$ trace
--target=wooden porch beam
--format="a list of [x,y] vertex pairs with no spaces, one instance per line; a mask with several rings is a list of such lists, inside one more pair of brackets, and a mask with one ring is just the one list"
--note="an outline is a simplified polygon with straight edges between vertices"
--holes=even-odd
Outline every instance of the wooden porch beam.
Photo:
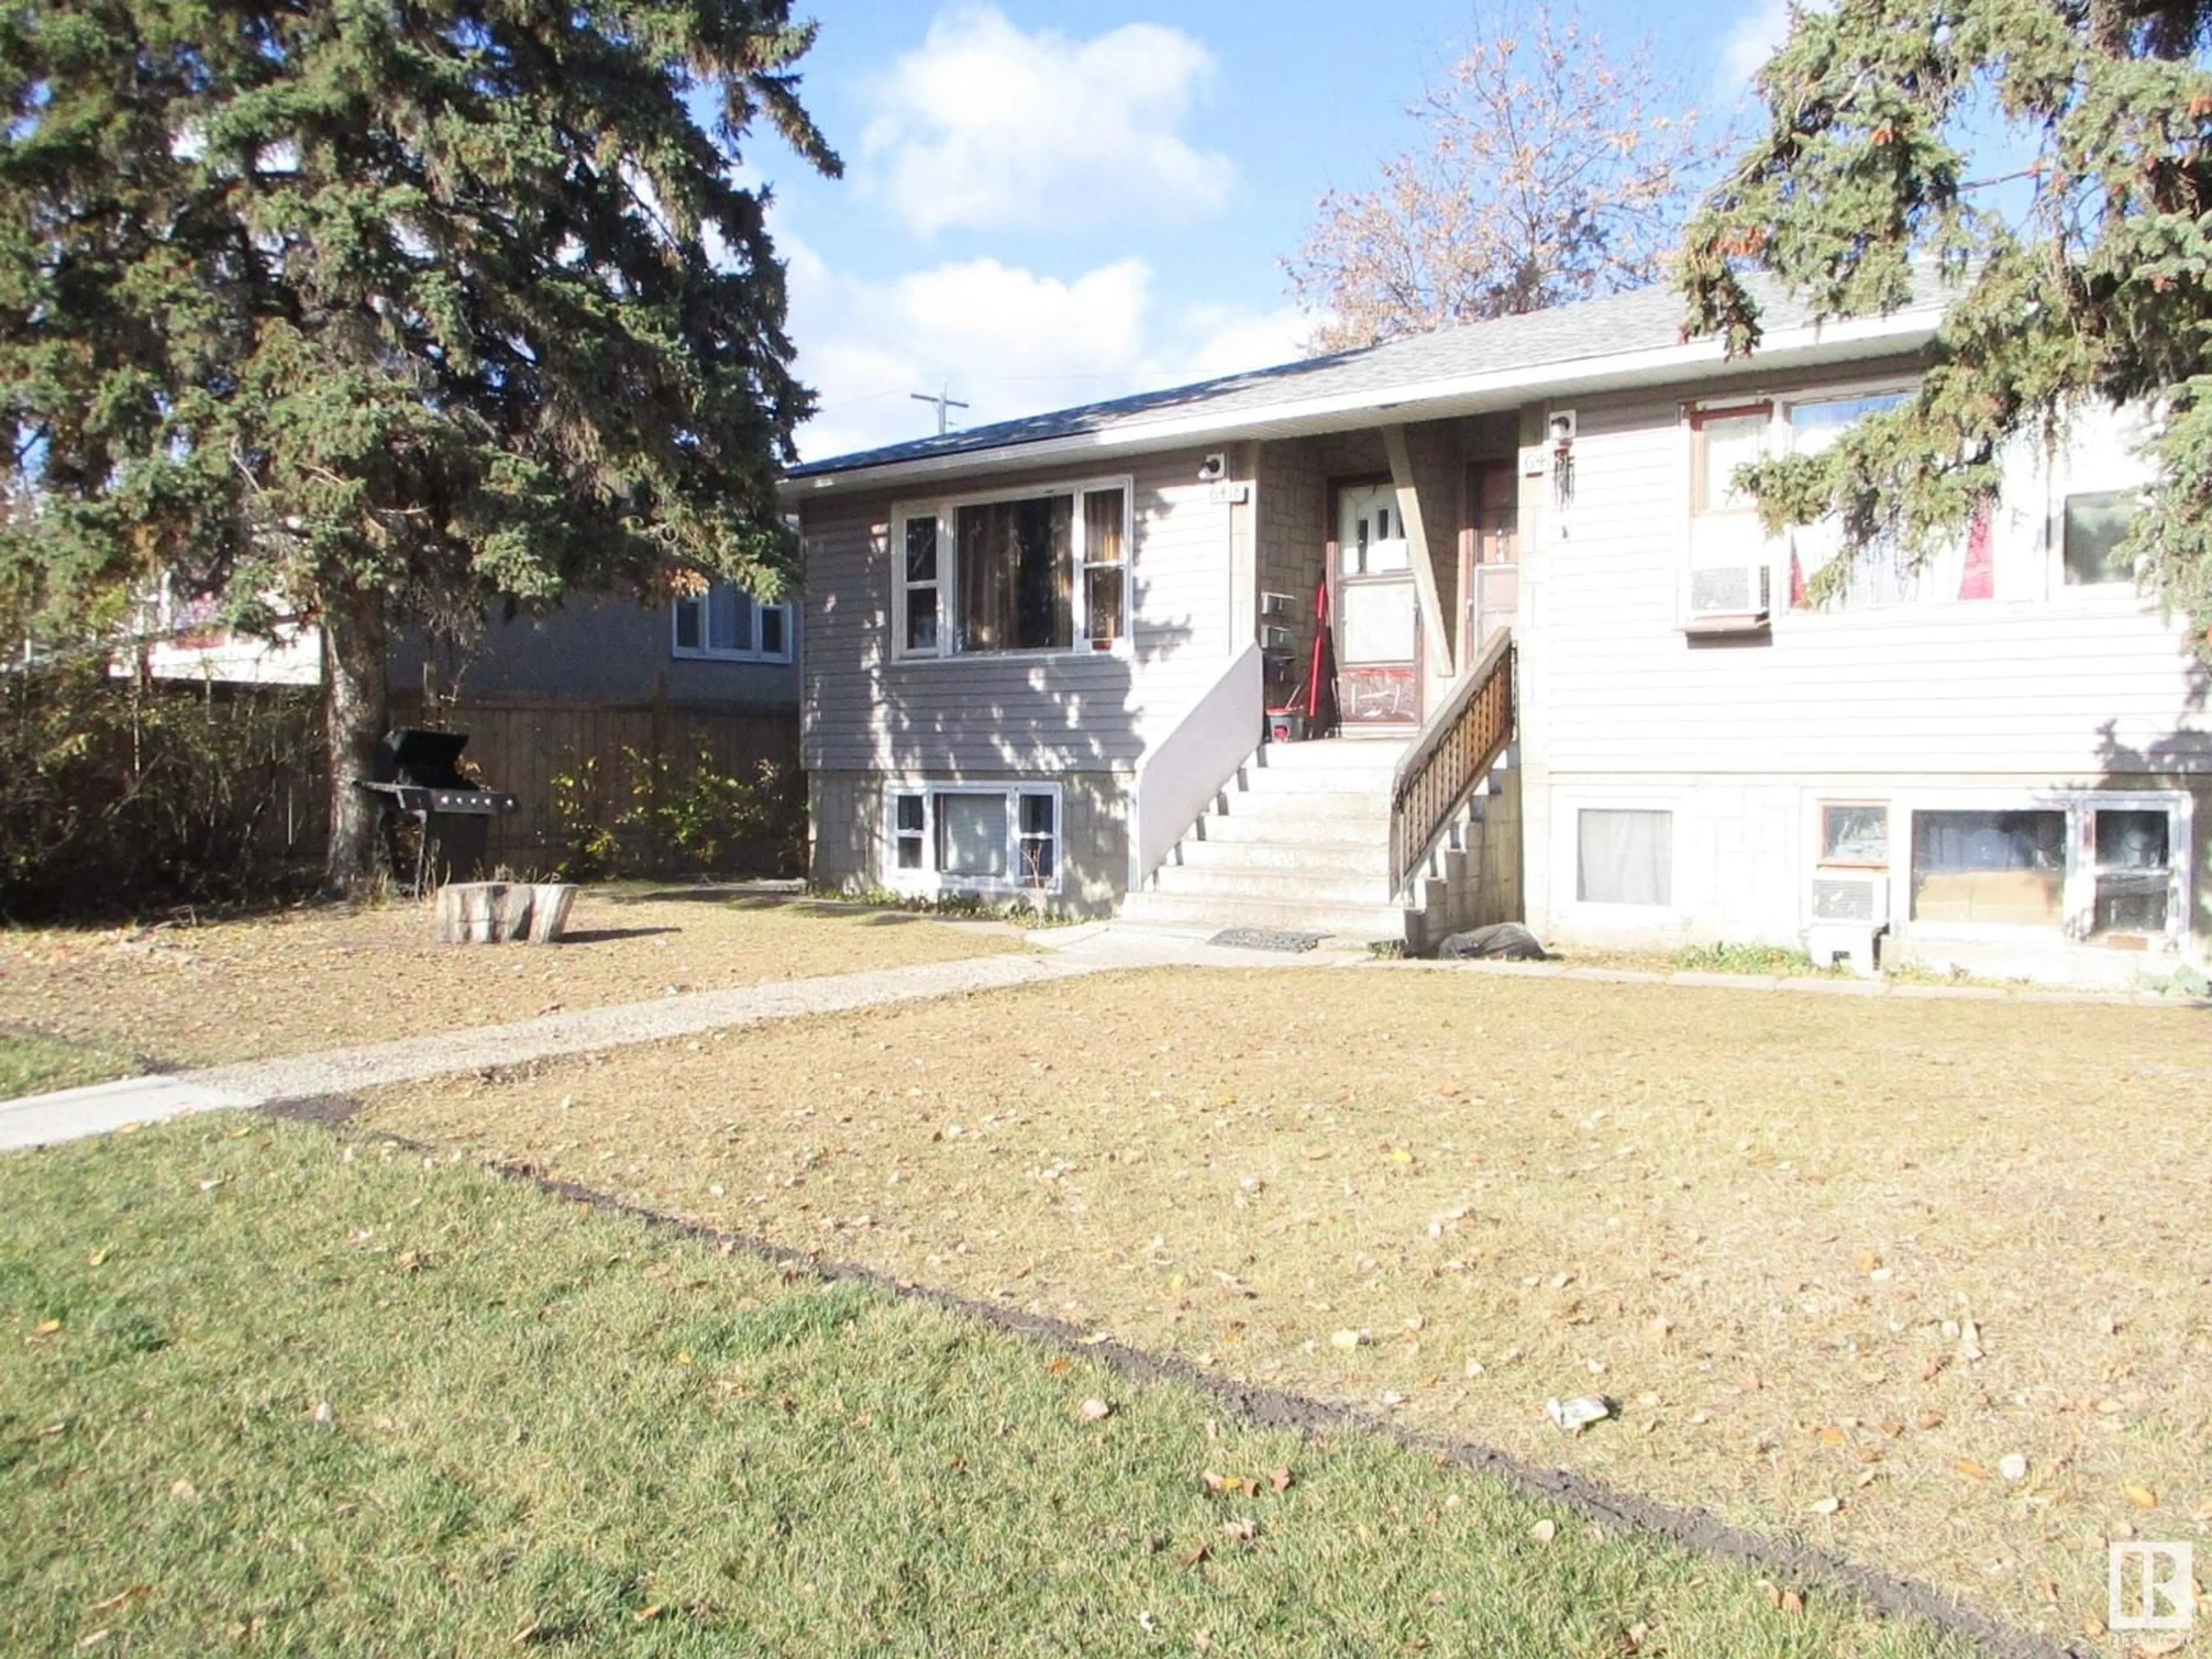
[[1457,672],[1451,633],[1443,616],[1432,544],[1427,531],[1404,425],[1385,423],[1382,428],[1401,521],[1406,531],[1427,649],[1428,675],[1432,681],[1452,679]]

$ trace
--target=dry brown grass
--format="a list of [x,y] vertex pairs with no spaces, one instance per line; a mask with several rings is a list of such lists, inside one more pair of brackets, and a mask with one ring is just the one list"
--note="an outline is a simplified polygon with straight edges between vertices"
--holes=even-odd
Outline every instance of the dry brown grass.
[[727,890],[627,885],[581,892],[557,947],[441,947],[434,943],[428,907],[404,901],[360,908],[325,907],[194,926],[112,931],[52,929],[0,932],[0,1026],[170,1063],[204,1064],[275,1056],[661,997],[665,994],[987,955],[1022,947],[1018,939],[890,911],[867,911]]
[[[2021,1623],[2075,1638],[2103,1610],[2106,1538],[2201,1536],[2212,1513],[2204,1442],[2212,1412],[2211,1015],[2056,1003],[1860,1000],[1375,969],[1349,973],[1133,973],[745,1031],[466,1085],[426,1082],[375,1097],[371,1122],[532,1164],[634,1200],[930,1283],[1054,1313],[1244,1376],[1376,1407],[1774,1532],[1792,1532],[1948,1587]],[[1612,1395],[1623,1415],[1571,1440],[1549,1426],[1542,1401],[1584,1390]],[[2029,1460],[2023,1481],[1997,1473],[2010,1453]]]

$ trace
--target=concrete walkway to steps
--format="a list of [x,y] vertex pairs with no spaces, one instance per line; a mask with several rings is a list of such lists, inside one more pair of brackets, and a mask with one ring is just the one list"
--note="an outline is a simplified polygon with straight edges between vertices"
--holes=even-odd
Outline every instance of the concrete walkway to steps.
[[1024,934],[1036,950],[1001,956],[708,991],[316,1054],[131,1079],[0,1103],[0,1152],[64,1141],[197,1111],[247,1109],[447,1073],[476,1071],[783,1018],[1004,988],[1117,969],[1169,966],[1275,969],[1358,967],[1371,971],[1451,972],[1818,995],[1928,1000],[2010,1000],[2212,1010],[2212,1000],[2143,993],[1927,984],[1845,978],[1801,978],[1571,966],[1561,963],[1449,963],[1378,959],[1364,948],[1331,947],[1290,953],[1212,946],[1203,933],[1097,922]]
[[1364,949],[1290,953],[1213,946],[1200,936],[1093,923],[1025,934],[1037,950],[993,957],[725,988],[316,1053],[125,1079],[0,1103],[0,1152],[52,1144],[198,1111],[246,1109],[362,1090],[445,1073],[470,1072],[781,1019],[996,989],[1122,969],[1178,965],[1256,968],[1341,966],[1368,960]]

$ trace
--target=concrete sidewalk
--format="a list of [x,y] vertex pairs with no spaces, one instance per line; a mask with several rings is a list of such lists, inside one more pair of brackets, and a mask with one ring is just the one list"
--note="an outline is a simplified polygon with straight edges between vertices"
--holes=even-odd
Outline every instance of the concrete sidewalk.
[[357,1091],[445,1073],[472,1072],[770,1021],[1009,988],[1116,969],[1178,965],[1269,968],[1348,964],[1368,959],[1364,950],[1282,953],[1212,946],[1199,936],[1095,924],[1026,934],[1036,951],[909,967],[732,988],[313,1054],[132,1079],[0,1102],[0,1152],[59,1142],[194,1112],[250,1108]]

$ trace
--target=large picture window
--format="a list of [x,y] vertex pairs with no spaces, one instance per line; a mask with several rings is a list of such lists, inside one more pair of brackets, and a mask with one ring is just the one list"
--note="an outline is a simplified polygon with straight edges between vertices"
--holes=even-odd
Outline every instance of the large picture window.
[[717,581],[699,592],[673,600],[672,654],[677,657],[788,663],[792,655],[792,606],[784,603],[760,603],[733,584]]
[[886,800],[887,870],[891,884],[905,891],[1054,891],[1059,890],[1060,794],[1056,787],[926,784],[892,789]]
[[2185,795],[2084,791],[2021,808],[1914,811],[1911,816],[1911,920],[1917,924],[2027,927],[2062,929],[2068,936],[2139,948],[2173,939],[2186,909],[2186,870],[2175,851],[2189,845],[2191,813]]
[[896,516],[893,538],[898,558],[896,637],[900,654],[907,657],[1113,649],[1127,636],[1130,482],[1121,479],[1062,486],[1048,490],[909,507]]

